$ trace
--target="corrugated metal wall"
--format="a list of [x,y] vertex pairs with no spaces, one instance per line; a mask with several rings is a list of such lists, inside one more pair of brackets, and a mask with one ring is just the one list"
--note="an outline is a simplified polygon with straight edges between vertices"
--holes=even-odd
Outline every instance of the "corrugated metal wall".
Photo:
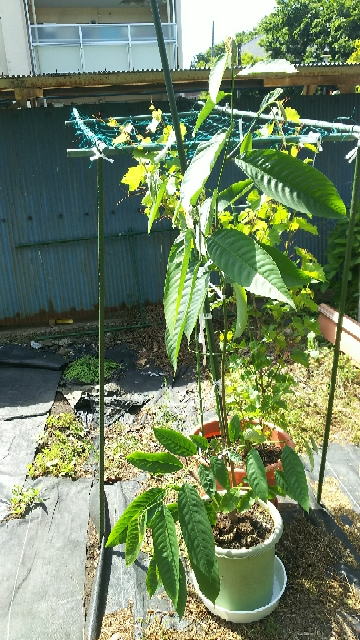
[[[89,168],[89,158],[67,158],[66,148],[78,148],[78,143],[73,130],[65,127],[64,122],[70,116],[68,107],[9,111],[0,111],[2,150],[0,157],[0,241],[1,245],[0,268],[2,284],[0,302],[0,324],[16,324],[36,322],[50,318],[83,318],[95,316],[97,307],[97,218],[96,163]],[[126,198],[126,189],[118,184],[129,163],[129,157],[118,155],[113,164],[104,162],[105,202],[105,248],[106,308],[110,313],[124,303],[130,305],[146,301],[161,302],[168,254],[174,234],[168,221],[159,222],[151,236],[147,235],[147,219],[141,212],[141,197]],[[119,105],[111,105],[111,113],[121,115]]]
[[[69,116],[69,108],[41,108],[37,109],[0,111],[1,143],[0,166],[0,271],[2,283],[0,301],[0,325],[22,324],[63,317],[82,318],[95,316],[97,307],[97,243],[96,166],[89,168],[89,159],[67,159],[66,148],[78,148],[78,141],[73,130],[65,127],[64,122]],[[168,221],[161,221],[151,235],[147,236],[147,219],[141,212],[141,202],[139,197],[125,198],[126,191],[118,184],[129,163],[129,157],[119,155],[113,164],[105,162],[105,261],[106,307],[109,313],[123,304],[130,305],[146,301],[157,302],[162,300],[163,286],[167,257],[174,234]],[[302,117],[331,121],[342,116],[360,123],[360,94],[356,95],[293,97],[289,104],[298,110]],[[333,180],[346,204],[350,203],[353,168],[344,158],[355,143],[326,144],[316,161],[316,167]],[[319,235],[316,239],[307,234],[306,247],[324,262],[326,238],[331,222],[318,219]],[[102,110],[103,117],[124,114],[135,107],[130,105],[107,104]],[[260,100],[242,98],[237,106],[242,109],[256,110]],[[239,176],[234,165],[227,170],[226,182],[238,180]],[[136,112],[146,113],[148,104],[136,104]],[[84,106],[84,111],[90,115],[99,107]]]

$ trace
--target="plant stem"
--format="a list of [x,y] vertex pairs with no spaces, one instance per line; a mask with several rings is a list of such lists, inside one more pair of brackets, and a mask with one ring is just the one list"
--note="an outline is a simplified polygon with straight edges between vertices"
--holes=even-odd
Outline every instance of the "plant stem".
[[204,437],[204,431],[203,408],[202,398],[201,377],[200,360],[198,334],[199,332],[199,324],[197,324],[198,331],[195,334],[196,361],[197,379],[198,386],[199,402],[200,420],[202,437]]

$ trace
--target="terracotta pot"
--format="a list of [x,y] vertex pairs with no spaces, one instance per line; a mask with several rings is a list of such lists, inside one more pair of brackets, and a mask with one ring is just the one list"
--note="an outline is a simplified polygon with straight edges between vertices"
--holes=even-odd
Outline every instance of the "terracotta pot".
[[[343,319],[340,346],[340,350],[351,358],[356,364],[360,365],[360,323],[345,315]],[[333,344],[335,344],[336,333],[339,314],[336,310],[325,304],[321,304],[319,307],[319,322],[321,333],[327,340]]]
[[[294,450],[295,446],[293,441],[287,433],[275,425],[266,422],[265,425],[271,432],[270,441],[278,444],[282,449],[286,444]],[[219,423],[217,419],[216,420],[210,421],[204,423],[204,434],[206,438],[212,438],[220,435]],[[267,481],[269,486],[277,484],[276,483],[274,472],[278,470],[282,470],[282,465],[281,460],[277,462],[266,466],[266,473]],[[236,484],[243,483],[243,480],[246,475],[245,467],[243,468],[234,468]],[[194,435],[201,435],[201,427],[199,427],[194,431]],[[222,489],[217,482],[217,490]],[[228,468],[229,472],[230,474],[230,468]],[[245,482],[244,486],[247,486]]]

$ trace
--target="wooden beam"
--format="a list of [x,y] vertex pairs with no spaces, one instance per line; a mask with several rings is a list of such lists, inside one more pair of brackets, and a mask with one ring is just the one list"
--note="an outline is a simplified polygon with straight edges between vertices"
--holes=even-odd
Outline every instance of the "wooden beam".
[[312,95],[315,93],[318,86],[317,84],[305,84],[302,93],[302,95]]

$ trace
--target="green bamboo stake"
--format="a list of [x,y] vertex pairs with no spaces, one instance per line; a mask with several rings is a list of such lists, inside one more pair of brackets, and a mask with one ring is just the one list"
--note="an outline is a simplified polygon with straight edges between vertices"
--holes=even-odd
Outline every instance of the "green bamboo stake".
[[326,420],[322,453],[319,475],[317,498],[317,502],[320,503],[321,499],[328,445],[331,423],[335,391],[340,348],[342,325],[345,308],[346,297],[352,247],[354,235],[355,220],[357,208],[358,195],[360,186],[360,169],[359,152],[357,151],[354,175],[350,213],[349,228],[347,238],[346,250],[342,278],[341,293],[339,307],[339,313],[334,350],[334,354],[329,396]]
[[185,173],[187,164],[183,141],[181,134],[180,123],[177,110],[174,91],[172,83],[170,71],[163,34],[159,9],[157,0],[150,0],[154,23],[163,70],[169,103],[170,110],[173,121],[174,130],[178,147],[178,151],[181,169],[182,173]]
[[97,177],[98,233],[98,295],[99,317],[98,337],[99,359],[99,507],[100,511],[99,516],[99,539],[100,545],[105,533],[105,512],[104,489],[104,198],[103,175],[103,166],[104,160],[101,156],[97,161]]

